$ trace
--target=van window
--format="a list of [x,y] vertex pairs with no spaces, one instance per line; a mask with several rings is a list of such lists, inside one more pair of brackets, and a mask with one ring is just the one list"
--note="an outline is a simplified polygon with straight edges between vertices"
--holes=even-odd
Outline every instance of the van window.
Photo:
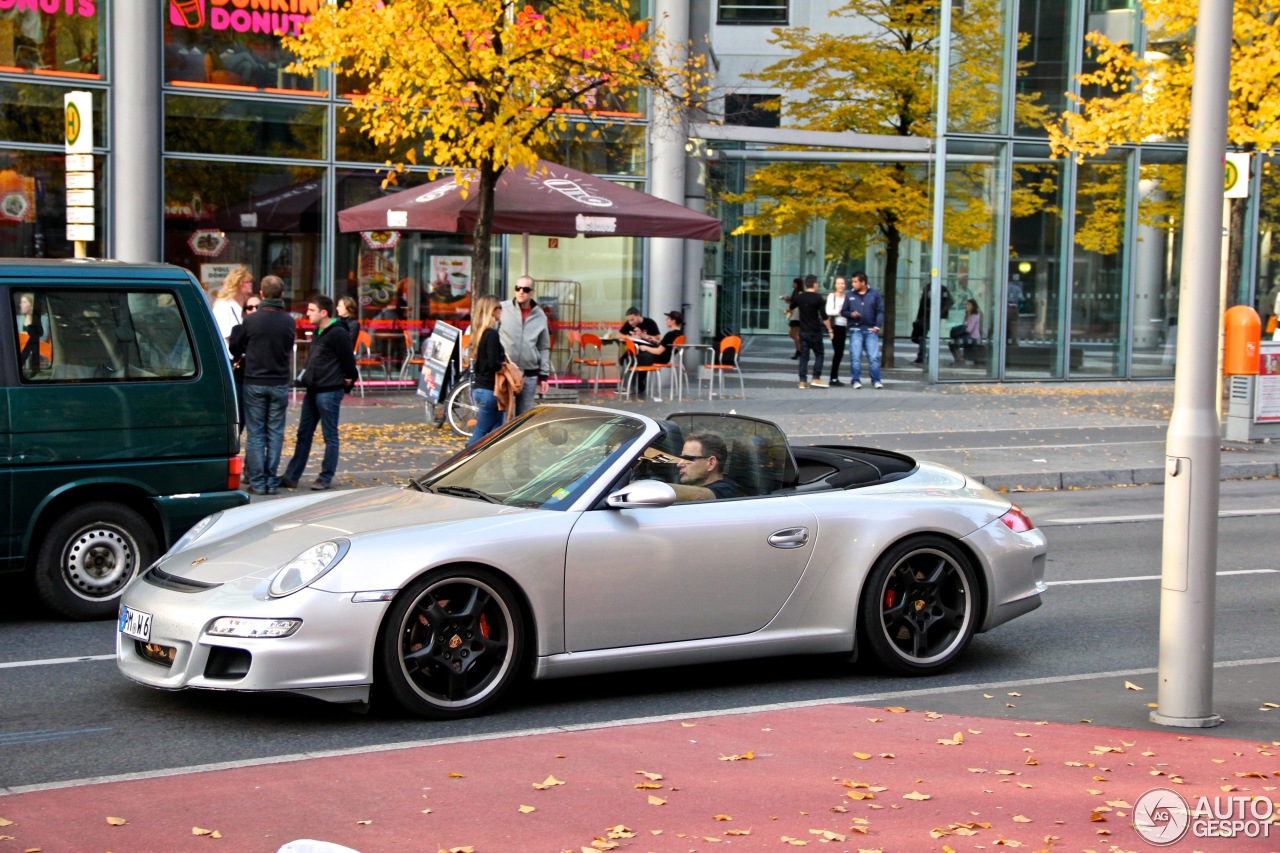
[[13,290],[13,309],[16,320],[20,378],[23,383],[71,383],[168,380],[195,377],[196,369],[192,343],[175,293],[167,291],[114,289],[110,290],[64,289]]

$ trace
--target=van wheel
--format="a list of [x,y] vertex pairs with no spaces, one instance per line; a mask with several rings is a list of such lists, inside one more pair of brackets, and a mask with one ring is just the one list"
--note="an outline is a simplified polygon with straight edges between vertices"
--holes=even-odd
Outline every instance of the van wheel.
[[35,571],[35,586],[38,597],[48,607],[64,617],[81,620],[110,618],[116,614],[118,599],[127,583],[141,570],[156,559],[158,548],[155,534],[144,518],[134,510],[118,504],[99,502],[78,507],[68,512],[52,525],[40,543]]

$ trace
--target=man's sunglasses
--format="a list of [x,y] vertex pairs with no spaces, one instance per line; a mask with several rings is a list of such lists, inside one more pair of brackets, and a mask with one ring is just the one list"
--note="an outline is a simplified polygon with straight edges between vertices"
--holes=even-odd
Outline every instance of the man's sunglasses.
[[519,286],[514,288],[516,292],[521,292],[532,293],[535,288],[529,287]]
[[254,311],[258,309],[258,305],[246,305],[245,310],[246,312],[250,312]]
[[680,455],[679,458],[684,461],[691,462],[712,458],[711,456],[701,455]]

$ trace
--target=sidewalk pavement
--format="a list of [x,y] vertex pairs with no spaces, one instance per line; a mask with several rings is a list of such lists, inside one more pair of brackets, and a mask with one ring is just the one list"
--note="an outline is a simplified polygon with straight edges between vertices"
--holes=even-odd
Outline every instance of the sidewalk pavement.
[[[1195,736],[1178,730],[1146,731],[944,714],[896,705],[868,706],[832,704],[396,747],[320,757],[293,757],[274,763],[0,796],[0,845],[23,851],[274,851],[293,839],[319,839],[362,851],[469,851],[473,853],[623,850],[650,851],[778,850],[801,846],[847,851],[973,851],[1015,847],[1033,851],[1149,851],[1133,822],[1151,818],[1152,788],[1172,790],[1194,805],[1203,795],[1222,812],[1229,807],[1246,818],[1231,839],[1191,837],[1166,848],[1178,851],[1276,851],[1280,845],[1274,802],[1280,802],[1280,742],[1259,743]],[[1002,691],[999,698],[1017,702],[1017,691]],[[1168,820],[1156,816],[1154,833]]]

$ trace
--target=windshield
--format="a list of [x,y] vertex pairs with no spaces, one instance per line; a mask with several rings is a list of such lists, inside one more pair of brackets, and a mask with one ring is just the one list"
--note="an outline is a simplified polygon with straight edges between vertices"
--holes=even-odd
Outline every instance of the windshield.
[[418,481],[418,485],[429,491],[521,507],[565,510],[594,482],[599,473],[620,457],[644,431],[644,422],[628,416],[573,408],[538,408],[489,442]]

